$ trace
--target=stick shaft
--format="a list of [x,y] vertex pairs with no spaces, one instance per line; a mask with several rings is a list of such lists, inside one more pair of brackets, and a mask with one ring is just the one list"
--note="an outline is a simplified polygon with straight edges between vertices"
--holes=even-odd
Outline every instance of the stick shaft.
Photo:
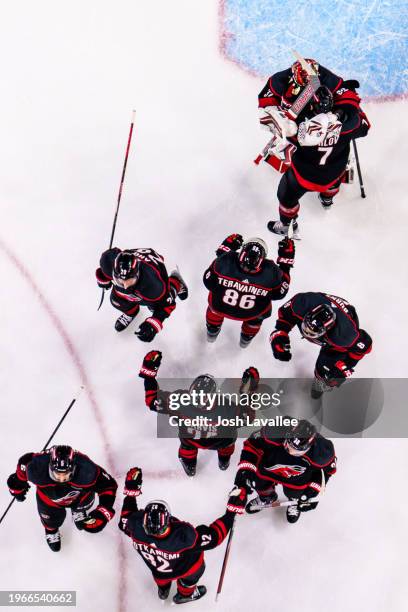
[[235,525],[236,516],[234,516],[233,523],[229,535],[227,545],[225,551],[224,558],[222,566],[216,594],[216,602],[218,599],[218,597],[221,592],[227,565],[229,557],[231,546]]
[[359,180],[361,195],[362,199],[366,197],[363,181],[361,170],[358,153],[357,146],[355,141],[354,139],[352,140],[353,146],[354,154],[356,162],[357,171]]

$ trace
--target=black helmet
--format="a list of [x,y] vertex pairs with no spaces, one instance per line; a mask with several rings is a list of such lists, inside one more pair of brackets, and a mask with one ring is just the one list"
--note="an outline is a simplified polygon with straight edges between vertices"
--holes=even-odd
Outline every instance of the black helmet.
[[293,456],[301,456],[308,452],[316,437],[316,430],[313,424],[303,418],[285,434],[284,448]]
[[208,374],[204,374],[195,378],[191,384],[188,392],[196,391],[198,394],[202,391],[207,394],[208,393],[215,393],[217,389],[217,385],[215,379],[212,375]]
[[131,252],[125,250],[119,253],[115,259],[113,272],[115,277],[121,280],[135,279],[137,280],[139,276],[139,262],[135,255]]
[[330,329],[334,326],[336,319],[336,315],[332,307],[326,304],[321,304],[309,311],[305,316],[301,324],[301,330],[303,335],[306,339],[313,340],[321,337]]
[[312,109],[315,114],[326,113],[330,112],[333,107],[333,95],[329,88],[325,86],[320,86],[316,91],[312,99],[311,105]]
[[56,445],[50,448],[49,471],[50,478],[57,482],[68,482],[72,477],[75,470],[75,452],[70,446],[64,445]]
[[259,271],[267,255],[268,250],[265,242],[259,238],[250,238],[244,242],[241,248],[239,256],[240,267],[244,272],[251,273]]
[[146,534],[153,536],[162,536],[168,529],[171,517],[170,509],[167,503],[162,500],[154,500],[145,507],[143,519],[143,527]]

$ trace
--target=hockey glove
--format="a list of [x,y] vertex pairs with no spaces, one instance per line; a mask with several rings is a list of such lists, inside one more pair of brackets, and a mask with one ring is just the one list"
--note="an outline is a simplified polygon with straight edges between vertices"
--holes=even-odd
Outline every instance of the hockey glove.
[[235,487],[229,494],[229,498],[227,504],[227,511],[235,513],[241,515],[245,512],[245,508],[247,501],[247,491],[243,488]]
[[10,493],[17,501],[21,502],[25,500],[30,486],[28,482],[19,479],[16,473],[12,473],[9,477],[7,481],[7,485]]
[[313,502],[313,498],[309,499],[306,495],[302,495],[298,503],[299,510],[302,512],[305,512],[313,510],[317,507],[318,503],[319,502]]
[[155,378],[161,363],[162,357],[162,352],[153,350],[146,354],[143,360],[142,366],[139,372],[139,377],[144,379]]
[[142,322],[139,328],[135,333],[141,341],[146,342],[151,342],[159,331],[162,329],[162,325],[160,321],[152,317],[150,317],[143,322]]
[[295,250],[295,244],[293,239],[286,237],[278,243],[278,254],[277,263],[282,269],[292,268],[294,264]]
[[234,483],[237,487],[246,489],[247,494],[249,494],[255,489],[256,485],[254,478],[254,471],[250,470],[242,469],[237,472]]
[[83,523],[82,529],[90,533],[97,533],[103,530],[107,524],[113,517],[115,514],[115,510],[112,508],[106,508],[102,506],[96,506],[98,507],[88,514],[88,517]]
[[255,367],[251,366],[245,370],[242,376],[242,384],[240,388],[240,393],[251,391],[255,391],[258,386],[260,377],[258,371]]
[[216,252],[217,257],[224,253],[232,251],[236,251],[240,249],[244,241],[242,236],[239,234],[231,234],[226,238],[218,248]]
[[290,349],[290,342],[289,335],[283,331],[275,330],[270,337],[271,347],[275,358],[281,361],[289,362],[292,356]]
[[101,268],[96,269],[96,278],[98,286],[103,289],[110,289],[112,285],[112,281],[104,274]]
[[123,492],[125,496],[132,497],[137,497],[142,493],[141,489],[142,483],[142,469],[137,467],[129,469],[126,476],[124,491]]

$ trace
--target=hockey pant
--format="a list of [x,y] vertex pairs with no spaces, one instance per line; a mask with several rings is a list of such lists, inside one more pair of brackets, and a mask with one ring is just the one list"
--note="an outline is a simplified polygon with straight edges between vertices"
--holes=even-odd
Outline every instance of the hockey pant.
[[[46,531],[55,532],[63,523],[66,517],[66,507],[48,504],[37,494],[36,498],[37,502],[37,507],[40,519]],[[95,493],[91,492],[84,496],[76,503],[69,506],[70,510],[81,510],[86,511],[90,509],[94,502],[95,498]]]
[[235,440],[230,440],[218,439],[218,444],[214,444],[213,448],[208,448],[203,446],[197,445],[187,439],[183,439],[180,444],[178,456],[185,463],[190,466],[195,466],[197,462],[198,451],[200,447],[203,450],[216,450],[218,454],[219,458],[224,458],[231,457],[235,449]]
[[[282,484],[283,492],[286,497],[290,500],[300,499],[302,495],[305,495],[305,491],[307,488],[307,495],[309,499],[311,496],[309,487],[305,487],[305,489],[299,488],[295,489],[288,487],[281,483],[274,483],[269,480],[264,479],[257,474],[255,481],[256,485],[255,489],[260,497],[267,497],[275,492],[276,484]],[[310,504],[309,510],[315,509],[318,503],[319,502],[315,502]],[[319,493],[316,491],[313,496],[317,495]]]
[[[279,184],[277,194],[279,205],[279,212],[281,223],[288,225],[292,219],[296,219],[298,215],[300,207],[299,199],[309,190],[300,185],[291,167],[282,177]],[[331,197],[335,196],[339,191],[342,180],[340,176],[337,182],[331,187],[325,191],[320,192],[322,196]]]
[[[241,334],[242,334],[251,338],[255,337],[259,331],[264,320],[271,316],[272,306],[265,313],[253,319],[242,321]],[[225,317],[230,318],[208,306],[206,313],[206,321],[207,329],[214,332],[219,329],[222,325]]]
[[194,564],[183,576],[172,579],[163,579],[154,577],[156,584],[161,587],[164,588],[170,585],[172,581],[177,581],[177,590],[179,594],[185,597],[188,597],[192,595],[198,582],[205,570],[204,556],[202,555],[197,563]]
[[[110,296],[110,300],[113,307],[130,316],[134,317],[139,313],[140,307],[139,303],[136,303],[132,300],[128,299],[122,295],[118,295],[113,286]],[[166,305],[163,309],[163,316],[158,316],[161,321],[170,315],[176,307],[175,300],[180,289],[180,281],[176,278],[170,275],[169,280],[169,284],[170,288],[169,295],[171,299],[167,301]],[[148,306],[149,310],[153,313],[156,308]]]

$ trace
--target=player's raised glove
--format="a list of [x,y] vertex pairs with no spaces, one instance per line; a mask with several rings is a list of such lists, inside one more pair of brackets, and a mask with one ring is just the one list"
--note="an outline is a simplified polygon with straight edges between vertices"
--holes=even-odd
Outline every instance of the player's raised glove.
[[162,329],[162,325],[160,321],[152,317],[150,317],[143,322],[142,322],[139,328],[135,333],[141,341],[146,342],[151,342],[159,331]]
[[90,533],[97,533],[103,530],[107,524],[113,517],[115,514],[115,510],[112,508],[106,508],[102,506],[98,506],[94,510],[89,513],[87,518],[82,524],[82,529]]
[[244,393],[250,391],[254,391],[258,386],[260,378],[258,370],[255,367],[251,366],[245,370],[242,376],[242,384],[240,388],[240,393]]
[[162,352],[153,350],[147,353],[144,358],[142,366],[139,372],[139,377],[145,379],[156,378],[158,370],[161,364],[162,358]]
[[236,251],[240,249],[244,241],[242,235],[238,234],[231,234],[226,238],[218,248],[216,252],[217,257],[224,253],[232,251]]
[[277,263],[282,269],[288,268],[292,268],[294,264],[295,256],[295,242],[291,239],[286,237],[278,243],[278,254]]
[[128,470],[126,477],[124,490],[123,492],[125,496],[132,497],[137,497],[142,493],[141,489],[142,485],[142,469],[137,467],[133,467]]
[[7,481],[7,485],[10,493],[17,501],[21,502],[25,500],[30,487],[29,483],[25,481],[19,479],[16,473],[12,473],[9,477]]
[[235,513],[241,515],[245,512],[245,508],[247,501],[247,492],[245,488],[241,487],[234,487],[229,494],[229,498],[227,504],[227,511]]
[[110,289],[112,285],[112,283],[111,279],[104,274],[101,268],[96,269],[96,278],[98,286],[103,289]]
[[270,342],[274,357],[278,360],[288,362],[292,357],[290,349],[290,341],[288,333],[281,330],[275,330],[270,337]]

